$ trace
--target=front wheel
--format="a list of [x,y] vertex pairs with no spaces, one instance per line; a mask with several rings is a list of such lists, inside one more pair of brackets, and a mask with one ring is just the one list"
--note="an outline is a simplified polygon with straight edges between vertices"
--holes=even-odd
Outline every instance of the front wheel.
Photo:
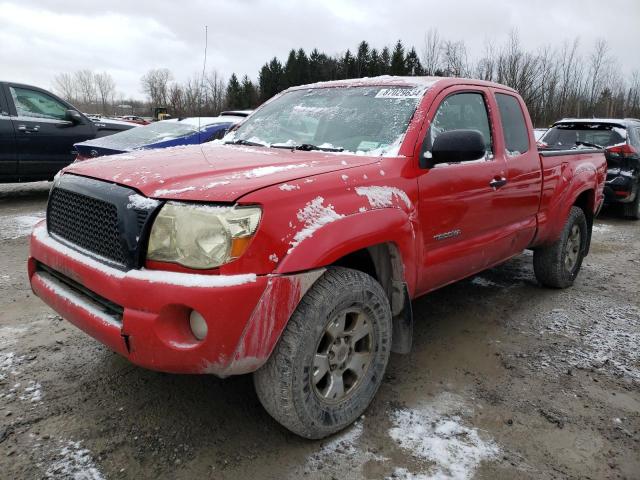
[[381,384],[390,354],[392,327],[389,302],[380,284],[368,274],[345,268],[331,267],[306,293],[288,323],[273,353],[265,365],[254,374],[254,383],[257,394],[263,406],[274,419],[293,432],[303,437],[315,439],[322,438],[343,429],[357,419],[367,408]]
[[543,285],[555,288],[565,288],[572,285],[579,272],[586,250],[589,232],[585,215],[582,209],[576,206],[572,207],[559,239],[552,245],[534,250],[533,266],[536,278]]

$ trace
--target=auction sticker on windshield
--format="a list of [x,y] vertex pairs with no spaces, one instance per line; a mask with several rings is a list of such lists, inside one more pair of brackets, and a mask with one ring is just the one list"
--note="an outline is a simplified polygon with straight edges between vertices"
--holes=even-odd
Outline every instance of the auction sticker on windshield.
[[416,87],[412,88],[386,88],[379,90],[375,97],[376,98],[396,99],[399,98],[420,98],[424,92],[424,88]]

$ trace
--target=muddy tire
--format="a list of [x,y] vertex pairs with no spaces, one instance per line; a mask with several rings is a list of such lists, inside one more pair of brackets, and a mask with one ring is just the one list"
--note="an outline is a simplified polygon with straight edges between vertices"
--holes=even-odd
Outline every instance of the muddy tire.
[[640,220],[640,187],[638,187],[634,201],[626,204],[624,204],[624,215],[628,218],[634,220]]
[[585,215],[581,208],[572,207],[559,239],[552,245],[534,250],[533,266],[536,278],[542,285],[555,288],[566,288],[572,285],[579,272],[586,250],[589,232]]
[[344,428],[356,420],[370,404],[382,381],[389,357],[392,338],[391,312],[389,302],[380,284],[368,274],[346,268],[330,267],[301,300],[267,363],[254,374],[254,383],[257,394],[263,406],[274,419],[296,434],[311,439],[323,438]]

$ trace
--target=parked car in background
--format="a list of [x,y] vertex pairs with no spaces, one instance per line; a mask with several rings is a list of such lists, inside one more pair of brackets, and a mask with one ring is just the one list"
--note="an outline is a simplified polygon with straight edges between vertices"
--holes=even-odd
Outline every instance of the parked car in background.
[[233,116],[247,117],[248,116],[254,111],[252,110],[227,110],[229,111],[225,111],[221,112],[221,115],[226,116],[230,115]]
[[144,118],[140,116],[132,115],[128,115],[124,116],[118,117],[118,119],[124,121],[133,123],[141,125],[148,125],[150,122]]
[[90,119],[72,105],[46,90],[33,86],[9,82],[0,82],[0,182],[20,182],[46,180],[51,180],[58,171],[73,161],[75,157],[74,144],[89,139],[108,135],[135,127],[132,123],[109,121],[102,119]]
[[542,285],[560,289],[572,285],[589,250],[592,220],[602,204],[606,165],[602,150],[538,152],[525,102],[513,89],[494,83],[456,78],[382,77],[294,86],[260,108],[222,141],[195,148],[139,152],[114,163],[107,157],[71,164],[55,181],[48,200],[47,220],[36,226],[31,237],[28,271],[33,291],[62,316],[137,365],[166,372],[212,374],[223,377],[253,372],[258,397],[268,412],[289,430],[307,438],[321,438],[341,430],[363,414],[383,381],[391,350],[403,354],[411,349],[413,320],[410,300],[517,256],[525,249],[532,249],[535,276]]
[[539,141],[542,136],[548,131],[548,128],[535,128],[534,131],[534,137],[536,141]]
[[604,148],[608,166],[607,180],[605,187],[605,202],[609,204],[622,204],[625,216],[636,220],[640,219],[640,119],[606,119],[585,118],[581,119],[564,119],[554,124],[539,142],[539,147],[545,150],[571,150],[587,147]]
[[221,139],[231,127],[241,121],[241,117],[231,116],[220,116],[218,117],[194,117],[166,120],[152,123],[106,137],[94,139],[78,143],[74,145],[77,152],[77,161],[105,155],[110,155],[144,149],[156,149],[184,145],[205,143],[217,139]]

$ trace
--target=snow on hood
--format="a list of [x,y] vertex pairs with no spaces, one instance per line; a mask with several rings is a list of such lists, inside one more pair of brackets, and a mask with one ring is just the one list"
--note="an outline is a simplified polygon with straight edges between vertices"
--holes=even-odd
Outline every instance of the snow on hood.
[[233,202],[248,193],[269,186],[323,173],[342,170],[378,162],[380,157],[344,155],[315,151],[311,152],[217,144],[172,147],[159,150],[136,151],[131,153],[101,157],[75,163],[66,168],[64,172],[112,182],[136,189],[147,197],[191,201]]

